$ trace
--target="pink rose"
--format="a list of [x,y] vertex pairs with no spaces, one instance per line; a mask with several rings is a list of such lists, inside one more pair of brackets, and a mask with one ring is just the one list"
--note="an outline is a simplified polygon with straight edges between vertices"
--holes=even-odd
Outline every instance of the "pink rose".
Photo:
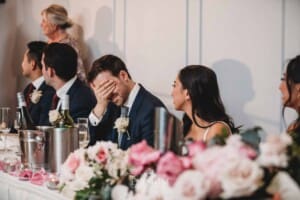
[[134,175],[138,175],[142,173],[147,167],[153,163],[155,163],[160,157],[160,152],[156,150],[149,146],[148,145],[144,139],[143,141],[139,143],[132,146],[129,153],[129,162],[133,167],[134,168],[132,172]]
[[108,155],[107,149],[106,149],[102,147],[100,147],[99,150],[96,155],[96,161],[100,163],[105,163],[107,159],[107,153]]
[[168,181],[172,186],[175,181],[176,181],[176,179],[181,172],[185,169],[183,163],[180,158],[178,158],[175,154],[171,152],[167,152],[164,156],[162,156],[158,163],[157,168],[157,174]]
[[75,153],[71,153],[68,157],[66,161],[66,165],[73,174],[79,166],[80,164],[80,160],[76,155]]
[[206,149],[206,145],[205,143],[201,141],[196,141],[198,142],[194,142],[188,145],[188,152],[190,157],[194,157],[197,154],[202,152]]

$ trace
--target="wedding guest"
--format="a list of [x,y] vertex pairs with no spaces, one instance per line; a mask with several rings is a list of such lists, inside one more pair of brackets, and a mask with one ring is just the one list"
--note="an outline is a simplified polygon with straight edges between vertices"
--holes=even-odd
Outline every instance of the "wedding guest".
[[[124,62],[119,58],[113,55],[106,55],[94,61],[91,70],[88,74],[88,80],[97,98],[97,105],[95,106],[90,114],[89,119],[95,134],[90,136],[90,146],[99,140],[109,140],[118,143],[120,148],[125,149],[129,148],[130,146],[143,140],[146,140],[148,144],[153,146],[154,141],[154,115],[155,107],[164,107],[164,104],[156,97],[144,88],[141,84],[137,83],[132,79]],[[126,134],[119,134],[115,128],[115,122],[120,115],[121,106],[125,106],[128,107],[129,117],[129,123],[128,127],[124,127],[127,129]]]
[[207,142],[215,136],[223,133],[229,136],[233,132],[237,131],[230,117],[226,112],[220,97],[216,74],[212,70],[207,67],[199,65],[191,65],[185,67],[179,71],[179,74],[174,82],[172,91],[173,103],[176,110],[184,111],[185,114],[183,120],[185,139],[191,139],[194,141],[202,141]]
[[47,84],[51,86],[56,90],[56,94],[53,96],[52,103],[52,109],[60,109],[61,103],[61,98],[66,94],[68,94],[70,99],[69,108],[70,114],[75,123],[78,117],[87,117],[92,109],[96,104],[96,99],[92,91],[86,84],[79,80],[76,74],[77,68],[77,54],[75,50],[70,45],[62,43],[51,43],[46,46],[43,53],[43,57],[42,61],[43,67],[43,75]]
[[85,81],[86,81],[86,71],[83,65],[83,60],[81,55],[82,53],[80,48],[79,41],[70,35],[67,31],[67,29],[73,26],[73,24],[72,20],[68,18],[68,12],[63,6],[55,4],[52,4],[41,12],[42,18],[41,27],[43,32],[48,39],[48,43],[52,43],[55,42],[60,43],[64,43],[68,44],[74,48],[79,56],[78,57],[78,61],[77,74],[80,80]]
[[47,44],[47,43],[40,41],[32,41],[27,44],[27,49],[23,56],[22,67],[22,75],[27,78],[32,82],[26,86],[23,92],[26,101],[27,107],[35,125],[50,125],[49,120],[48,114],[51,107],[51,100],[55,92],[53,88],[45,84],[44,78],[42,74],[42,66],[41,62],[43,50]]
[[297,119],[290,124],[287,129],[288,134],[289,133],[300,133],[300,114],[299,116],[300,110],[300,55],[299,55],[294,58],[290,60],[287,66],[286,71],[283,76],[281,80],[281,83],[279,87],[280,90],[282,95],[282,100],[283,108],[282,113],[284,116],[284,111],[286,107],[293,109],[298,113],[298,115]]

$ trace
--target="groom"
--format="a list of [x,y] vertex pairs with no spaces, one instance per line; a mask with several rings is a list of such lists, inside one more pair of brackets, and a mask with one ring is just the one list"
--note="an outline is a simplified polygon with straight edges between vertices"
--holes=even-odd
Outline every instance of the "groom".
[[[125,150],[131,146],[145,139],[149,145],[153,146],[154,138],[154,115],[155,107],[165,107],[162,102],[148,91],[141,85],[133,81],[123,61],[119,58],[113,55],[106,55],[94,61],[91,70],[88,75],[88,80],[94,92],[98,102],[90,114],[89,119],[92,131],[90,137],[90,145],[94,145],[96,141],[103,140],[108,140],[119,143],[119,147]],[[115,128],[115,122],[121,114],[121,106],[126,106],[128,109],[129,123],[126,134],[118,135],[117,131]]]

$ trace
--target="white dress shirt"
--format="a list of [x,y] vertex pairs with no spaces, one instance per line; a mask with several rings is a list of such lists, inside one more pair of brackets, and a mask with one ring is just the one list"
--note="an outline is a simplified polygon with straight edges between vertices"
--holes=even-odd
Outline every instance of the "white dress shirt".
[[36,90],[38,90],[44,81],[44,77],[42,76],[36,79],[37,80],[32,81],[32,83]]
[[58,110],[60,108],[62,101],[63,96],[66,95],[69,90],[76,80],[77,78],[77,76],[74,76],[74,77],[64,84],[61,88],[56,91],[56,95],[59,97],[59,101],[57,105],[56,110]]
[[[135,100],[137,95],[140,88],[140,85],[136,83],[135,84],[133,88],[130,92],[128,98],[124,104],[123,106],[129,107],[128,108],[128,116],[130,112],[133,104]],[[92,111],[89,116],[89,119],[92,125],[95,126],[96,126],[101,122],[102,118],[106,111],[105,111],[103,115],[99,117],[96,116],[93,111]]]

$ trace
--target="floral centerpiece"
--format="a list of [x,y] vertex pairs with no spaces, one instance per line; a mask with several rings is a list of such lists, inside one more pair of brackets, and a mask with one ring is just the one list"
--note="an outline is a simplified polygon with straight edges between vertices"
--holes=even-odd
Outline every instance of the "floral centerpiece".
[[[170,152],[162,154],[153,149],[143,142],[132,147],[129,154],[129,161],[132,166],[132,173],[140,177],[137,181],[135,191],[131,191],[125,186],[117,186],[112,190],[113,197],[126,197],[126,199],[210,199],[218,198],[225,199],[239,198],[252,199],[271,197],[279,194],[286,198],[297,198],[300,194],[299,188],[293,179],[284,170],[288,169],[289,158],[287,152],[288,148],[292,143],[291,137],[286,134],[279,135],[270,135],[267,140],[259,145],[259,153],[247,143],[245,143],[240,135],[233,135],[227,139],[225,145],[215,145],[209,148],[206,144],[199,142],[188,145],[188,156],[182,157]],[[288,191],[286,185],[289,185]]]
[[61,187],[61,192],[68,197],[78,199],[89,199],[90,196],[94,196],[103,199],[110,199],[110,191],[112,187],[121,182],[128,176],[128,153],[117,148],[116,144],[109,142],[98,142],[94,145],[86,149],[79,149],[70,154],[61,169],[60,177]]
[[[80,149],[69,155],[63,166],[61,171],[62,193],[72,198],[79,199],[134,199],[158,199],[162,200],[193,199],[262,199],[267,198],[296,199],[300,196],[299,181],[297,175],[300,171],[300,157],[297,153],[300,145],[295,145],[290,135],[285,134],[275,135],[267,136],[266,141],[253,145],[241,135],[233,135],[226,139],[219,137],[213,145],[200,142],[191,143],[187,147],[188,153],[185,157],[177,155],[172,152],[162,153],[152,148],[144,141],[134,145],[127,151],[123,151],[117,148],[117,144],[109,142],[99,142],[94,146],[84,149]],[[135,177],[135,184],[125,185],[120,184],[130,175]]]

